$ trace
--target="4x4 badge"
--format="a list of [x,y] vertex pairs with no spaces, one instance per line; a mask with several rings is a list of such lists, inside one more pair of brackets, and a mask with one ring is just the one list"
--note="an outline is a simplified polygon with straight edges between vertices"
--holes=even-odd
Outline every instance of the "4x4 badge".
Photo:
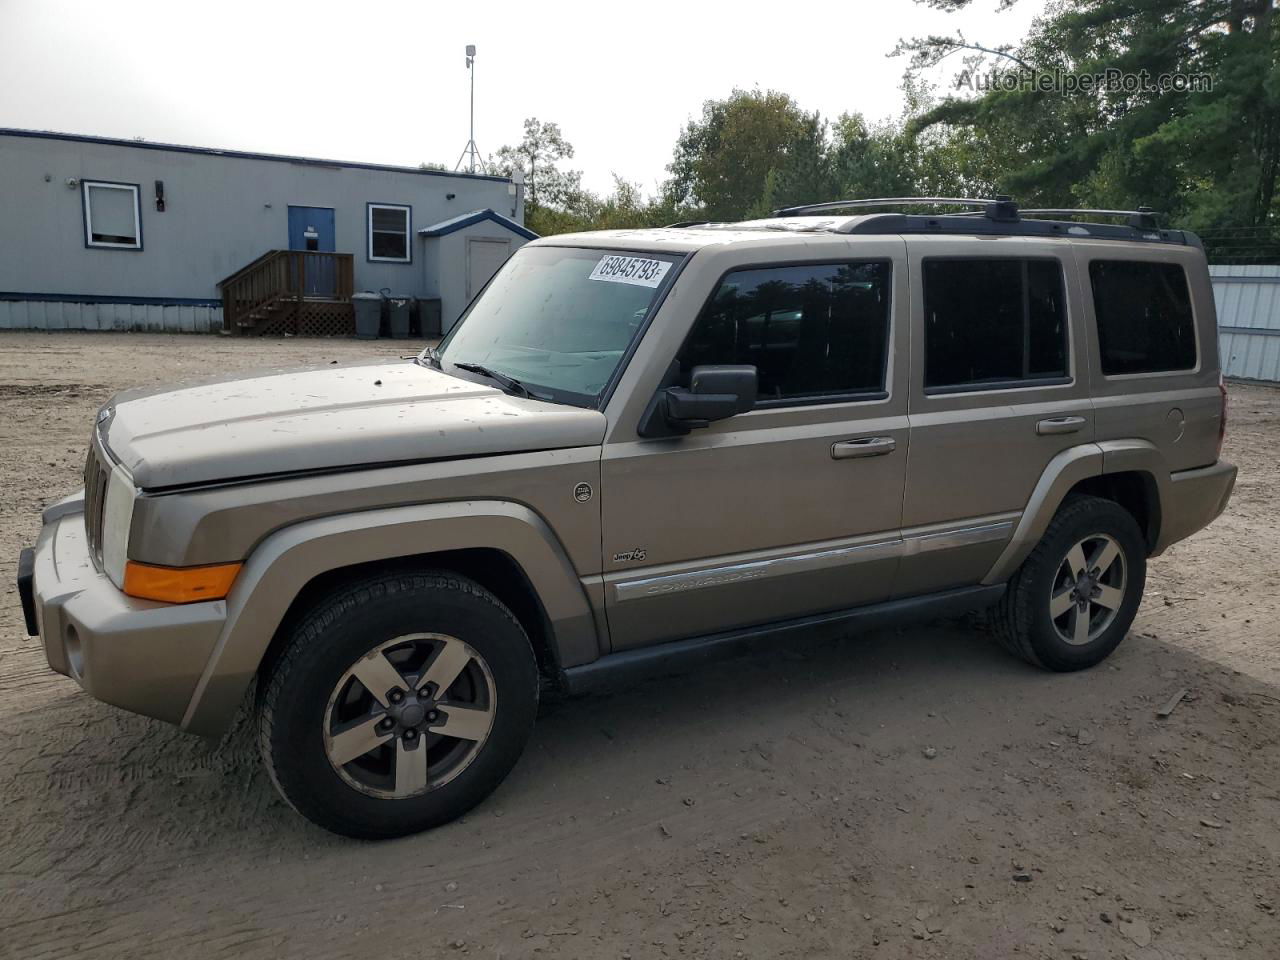
[[580,482],[574,489],[574,498],[579,502],[585,503],[590,500],[593,494],[592,488],[588,483]]

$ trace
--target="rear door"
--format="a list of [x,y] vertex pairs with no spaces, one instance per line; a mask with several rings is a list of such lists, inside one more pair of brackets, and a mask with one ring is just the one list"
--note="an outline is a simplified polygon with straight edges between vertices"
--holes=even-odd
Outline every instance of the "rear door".
[[757,366],[761,394],[756,409],[674,438],[644,440],[634,431],[638,414],[661,385],[656,375],[635,391],[626,421],[606,441],[601,464],[604,589],[609,626],[614,650],[850,607],[889,598],[898,561],[898,534],[908,437],[903,381],[906,374],[906,287],[904,245],[898,237],[865,244],[828,244],[821,260],[724,267],[705,266],[670,298],[653,330],[649,368],[661,375],[676,357],[677,367],[666,379],[685,384],[694,365],[747,363]]
[[907,238],[912,279],[911,319],[913,351],[910,404],[911,446],[903,508],[903,534],[906,547],[897,591],[902,597],[978,583],[998,557],[1048,463],[1066,448],[1093,441],[1094,425],[1076,263],[1068,243],[1021,238],[959,239],[927,236]]

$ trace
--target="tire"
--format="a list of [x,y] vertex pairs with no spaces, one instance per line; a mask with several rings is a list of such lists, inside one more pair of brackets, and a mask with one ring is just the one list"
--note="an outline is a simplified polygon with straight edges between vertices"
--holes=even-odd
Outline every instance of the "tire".
[[487,797],[513,768],[529,738],[537,711],[539,680],[533,649],[520,623],[494,595],[471,580],[447,572],[423,570],[380,574],[353,583],[312,608],[291,630],[282,651],[261,679],[257,719],[259,747],[267,770],[279,792],[296,811],[328,831],[359,839],[384,839],[418,832],[456,819]]
[[[1147,545],[1133,515],[1115,502],[1091,496],[1071,496],[1061,507],[1038,544],[1013,576],[1004,597],[991,609],[990,624],[994,635],[1008,651],[1039,667],[1064,672],[1089,668],[1104,660],[1121,642],[1133,622],[1141,602],[1145,581]],[[1097,580],[1077,578],[1070,572],[1083,561],[1087,575],[1100,563],[1108,563]],[[1081,592],[1091,597],[1081,604]],[[1070,553],[1079,544],[1079,554]]]

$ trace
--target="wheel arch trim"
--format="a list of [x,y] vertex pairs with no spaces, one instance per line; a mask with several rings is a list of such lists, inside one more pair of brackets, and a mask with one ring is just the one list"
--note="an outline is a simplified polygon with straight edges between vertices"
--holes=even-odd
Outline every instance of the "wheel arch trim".
[[602,653],[595,621],[581,581],[551,528],[530,507],[507,501],[461,501],[373,510],[313,519],[283,528],[263,540],[250,555],[227,598],[227,618],[182,719],[182,728],[196,734],[219,735],[229,727],[279,626],[297,595],[317,576],[349,566],[453,550],[487,548],[505,552],[525,574],[543,606],[551,626],[550,640],[563,666],[592,661]]
[[[1082,481],[1092,477],[1131,472],[1149,475],[1154,481],[1159,502],[1157,507],[1166,502],[1170,475],[1166,459],[1152,443],[1140,439],[1117,439],[1079,445],[1063,450],[1050,461],[1035,487],[1011,539],[981,582],[986,585],[1007,581],[1041,538],[1053,517],[1070,491]],[[1159,552],[1165,545],[1157,541],[1153,553]]]

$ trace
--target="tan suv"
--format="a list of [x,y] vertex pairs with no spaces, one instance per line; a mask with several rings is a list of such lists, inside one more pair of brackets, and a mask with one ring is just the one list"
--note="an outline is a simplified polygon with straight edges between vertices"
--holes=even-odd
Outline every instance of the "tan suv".
[[296,370],[118,395],[98,413],[82,490],[45,511],[37,547],[23,554],[19,579],[29,632],[41,636],[49,664],[97,698],[211,736],[222,732],[253,693],[262,754],[279,791],[305,816],[338,833],[374,839],[420,830],[461,815],[499,785],[523,750],[543,687],[570,691],[702,660],[754,640],[779,645],[816,624],[851,628],[990,607],[993,634],[1014,653],[1049,670],[1083,669],[1104,659],[1125,636],[1141,600],[1147,558],[1210,523],[1225,507],[1237,471],[1219,458],[1225,419],[1212,294],[1203,250],[1193,234],[1156,228],[1147,212],[1020,211],[1003,198],[948,201],[961,215],[882,212],[895,200],[788,209],[771,219],[553,237],[526,245],[497,274],[438,348],[411,361]]

